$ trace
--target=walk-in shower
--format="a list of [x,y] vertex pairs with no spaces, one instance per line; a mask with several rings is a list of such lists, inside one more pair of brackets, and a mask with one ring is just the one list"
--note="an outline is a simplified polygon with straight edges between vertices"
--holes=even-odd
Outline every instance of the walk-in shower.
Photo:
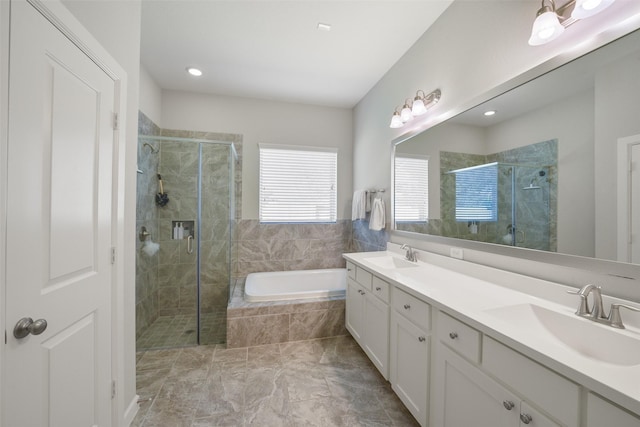
[[[191,138],[147,136],[140,135],[138,141],[137,230],[139,234],[136,271],[136,333],[138,350],[225,342],[226,326],[226,311],[231,280],[232,238],[234,224],[235,192],[234,176],[237,157],[233,143]],[[158,251],[150,251],[148,240],[160,246]],[[163,205],[158,199],[167,200]],[[143,237],[142,228],[148,233]]]
[[555,225],[552,221],[551,205],[550,200],[555,195],[555,186],[551,186],[550,167],[537,165],[498,163],[498,202],[497,243],[546,251],[553,250],[552,229]]

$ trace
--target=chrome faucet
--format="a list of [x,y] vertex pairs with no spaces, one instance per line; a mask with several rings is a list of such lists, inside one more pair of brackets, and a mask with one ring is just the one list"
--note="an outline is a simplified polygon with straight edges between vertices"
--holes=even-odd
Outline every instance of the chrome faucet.
[[409,261],[413,262],[417,262],[417,255],[411,247],[407,244],[404,244],[401,246],[401,250],[406,250],[406,256],[405,258]]
[[[640,309],[623,304],[612,304],[609,315],[605,316],[603,305],[601,290],[601,286],[596,286],[592,284],[588,284],[577,291],[567,291],[570,293],[580,295],[580,305],[575,314],[579,316],[620,329],[626,329],[622,321],[619,310],[622,307],[633,311],[640,312]],[[589,294],[593,294],[593,308],[590,309],[587,298]]]

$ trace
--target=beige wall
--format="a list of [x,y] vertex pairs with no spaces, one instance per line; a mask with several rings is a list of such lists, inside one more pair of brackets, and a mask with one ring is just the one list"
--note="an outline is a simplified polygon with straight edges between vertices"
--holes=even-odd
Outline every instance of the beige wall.
[[164,90],[162,94],[162,121],[164,129],[186,129],[198,131],[221,132],[239,134],[243,134],[242,219],[258,219],[258,184],[259,160],[258,143],[264,143],[309,146],[332,147],[338,148],[338,219],[351,218],[352,178],[352,110],[343,108],[334,108],[234,97],[219,96]]
[[141,111],[159,127],[162,128],[161,116],[162,100],[162,90],[155,81],[146,69],[141,64],[140,69],[139,96],[139,110]]

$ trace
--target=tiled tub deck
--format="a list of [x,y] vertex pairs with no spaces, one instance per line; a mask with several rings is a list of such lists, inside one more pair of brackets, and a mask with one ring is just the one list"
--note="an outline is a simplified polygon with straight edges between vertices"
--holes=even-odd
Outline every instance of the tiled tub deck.
[[345,327],[345,296],[327,298],[249,303],[244,301],[244,281],[237,285],[227,309],[227,348],[237,348],[329,337],[347,335]]

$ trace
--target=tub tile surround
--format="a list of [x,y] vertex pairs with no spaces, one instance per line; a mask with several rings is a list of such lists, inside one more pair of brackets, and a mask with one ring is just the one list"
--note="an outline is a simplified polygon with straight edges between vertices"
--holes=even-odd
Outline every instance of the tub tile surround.
[[304,425],[325,427],[351,425],[418,426],[415,421],[359,347],[350,336],[337,337],[233,349],[228,349],[222,345],[139,352],[137,356],[137,392],[143,402],[132,427],[185,426],[297,426]]
[[[505,307],[532,304],[570,317],[574,315],[579,302],[577,297],[566,292],[576,288],[457,259],[416,249],[419,261],[416,268],[386,270],[365,259],[378,256],[405,256],[399,244],[389,243],[386,252],[344,254],[348,260],[385,279],[391,284],[431,305],[434,309],[445,312],[462,321],[478,331],[490,340],[492,338],[586,389],[594,392],[636,414],[640,414],[640,393],[637,386],[637,379],[640,374],[640,365],[622,367],[617,365],[605,363],[593,358],[581,355],[543,334],[537,334],[514,323],[490,314],[493,310]],[[627,330],[608,330],[637,339],[640,334],[640,316],[634,313],[627,312],[624,320]],[[638,307],[640,304],[608,296],[603,285],[603,300],[606,311],[614,303],[623,303]],[[607,326],[593,324],[597,328],[611,328]]]
[[227,310],[227,348],[234,348],[312,339],[348,335],[345,326],[345,302],[344,297],[252,303],[244,302],[244,279],[236,288]]
[[261,224],[259,220],[240,220],[237,227],[238,260],[237,264],[236,277],[245,277],[250,273],[259,272],[301,270],[331,268],[344,268],[345,264],[342,253],[351,252],[351,221],[345,220],[339,220],[335,223],[321,224]]

